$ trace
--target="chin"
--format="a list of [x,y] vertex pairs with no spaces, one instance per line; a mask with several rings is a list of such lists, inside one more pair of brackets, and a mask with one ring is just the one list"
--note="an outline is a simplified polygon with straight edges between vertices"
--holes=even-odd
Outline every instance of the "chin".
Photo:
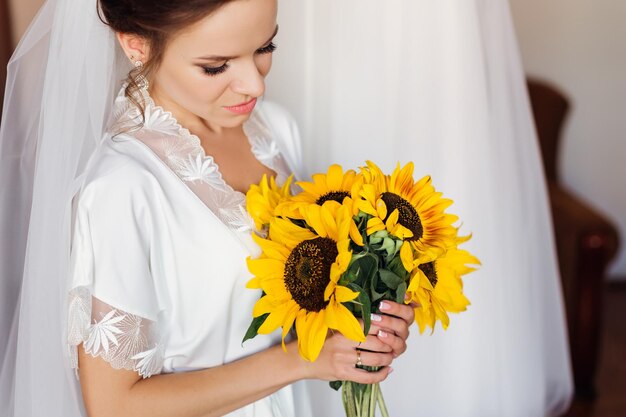
[[248,113],[246,114],[233,114],[228,117],[224,118],[223,121],[222,126],[226,128],[233,128],[241,126],[244,123],[250,118],[251,114],[252,113]]

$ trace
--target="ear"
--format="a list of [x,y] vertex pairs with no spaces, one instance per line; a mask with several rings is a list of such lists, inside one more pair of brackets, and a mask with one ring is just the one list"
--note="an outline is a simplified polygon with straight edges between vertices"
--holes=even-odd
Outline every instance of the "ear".
[[133,64],[137,61],[144,63],[148,60],[149,48],[146,39],[136,34],[118,33],[116,35],[119,42],[127,57]]

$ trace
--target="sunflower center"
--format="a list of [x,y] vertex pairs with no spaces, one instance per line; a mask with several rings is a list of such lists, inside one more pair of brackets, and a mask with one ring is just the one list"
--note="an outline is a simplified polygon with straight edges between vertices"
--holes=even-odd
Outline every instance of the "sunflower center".
[[419,216],[416,210],[408,201],[394,193],[386,192],[381,194],[381,198],[386,204],[388,216],[397,208],[399,212],[399,216],[398,223],[410,230],[413,234],[413,236],[405,240],[411,241],[418,240],[423,236],[423,227]]
[[431,262],[420,265],[419,266],[420,270],[424,273],[430,282],[434,289],[438,281],[437,273],[435,267],[434,262]]
[[331,265],[335,262],[338,252],[335,242],[329,238],[318,237],[314,239],[304,241],[298,244],[291,252],[286,262],[284,276],[286,288],[300,307],[310,312],[317,312],[328,306],[328,301],[324,301],[324,292],[330,280],[330,273]]
[[346,191],[331,191],[321,196],[316,200],[316,204],[321,206],[324,202],[329,201],[335,201],[341,204],[342,204],[345,197],[349,197],[351,195]]

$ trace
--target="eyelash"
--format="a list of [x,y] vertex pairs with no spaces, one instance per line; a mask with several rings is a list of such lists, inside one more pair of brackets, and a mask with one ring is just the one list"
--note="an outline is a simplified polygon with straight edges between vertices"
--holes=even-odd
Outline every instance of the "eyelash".
[[[228,69],[229,65],[226,63],[219,67],[207,67],[203,66],[202,68],[206,75],[212,76],[216,76],[224,72]],[[257,54],[266,54],[274,52],[277,48],[277,46],[274,42],[270,42],[267,46],[261,48],[256,51]]]

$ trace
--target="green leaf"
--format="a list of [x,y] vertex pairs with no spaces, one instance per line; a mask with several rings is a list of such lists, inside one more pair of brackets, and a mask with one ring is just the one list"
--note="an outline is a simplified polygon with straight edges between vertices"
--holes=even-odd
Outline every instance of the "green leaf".
[[399,251],[404,243],[404,241],[400,239],[399,239],[397,240],[396,241],[396,252]]
[[360,302],[361,316],[364,322],[364,334],[367,335],[369,331],[371,324],[371,301],[369,296],[366,291],[361,291],[357,299]]
[[371,280],[372,276],[377,273],[378,267],[378,258],[374,255],[370,253],[366,253],[366,254],[358,259],[356,263],[358,270],[355,271],[358,276],[356,282],[362,285],[369,280]]
[[404,267],[404,266],[401,260],[400,256],[396,256],[388,263],[387,268],[388,269],[397,275],[403,278],[404,281],[408,280],[409,276],[409,274]]
[[354,271],[350,269],[347,270],[347,271],[343,273],[338,282],[338,284],[342,286],[346,286],[351,283],[355,281],[358,277],[358,271]]
[[337,391],[341,388],[343,384],[342,381],[333,381],[329,382],[330,387],[336,391]]
[[402,278],[394,273],[386,269],[381,269],[377,272],[379,272],[381,280],[387,285],[387,287],[393,290],[396,290],[400,284],[404,282]]
[[389,235],[388,234],[387,230],[383,229],[373,233],[371,236],[375,238],[385,238]]
[[383,239],[382,249],[386,251],[388,256],[392,256],[394,252],[395,248],[395,244],[393,239],[387,237]]
[[257,336],[258,332],[258,330],[265,321],[269,315],[271,313],[266,313],[262,315],[253,319],[242,341],[242,344],[246,341],[253,338]]
[[405,295],[406,294],[407,286],[406,282],[402,282],[398,287],[396,291],[396,297],[395,301],[398,303],[403,304]]

